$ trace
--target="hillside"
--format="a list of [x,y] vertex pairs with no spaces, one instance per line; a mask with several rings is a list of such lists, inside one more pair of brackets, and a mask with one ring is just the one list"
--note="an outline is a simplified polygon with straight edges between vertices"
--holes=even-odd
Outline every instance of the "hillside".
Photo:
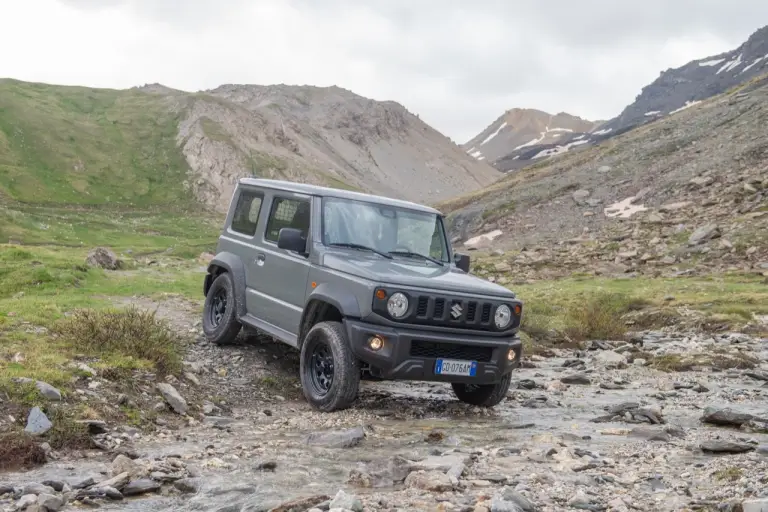
[[[528,145],[518,148],[518,139],[508,143],[501,139],[493,145],[489,142],[469,152],[481,151],[496,168],[502,171],[514,170],[535,163],[543,158],[562,154],[576,148],[580,149],[620,135],[634,128],[675,114],[740,84],[746,83],[768,71],[768,25],[756,31],[739,47],[727,52],[695,60],[680,67],[663,71],[657,79],[643,88],[633,103],[629,105],[616,117],[604,123],[597,122],[591,125],[583,121],[584,127],[573,132],[563,132],[556,138],[543,130],[535,132]],[[482,141],[505,121],[501,118],[465,146],[468,150]],[[553,122],[550,127],[562,125]]]
[[169,207],[194,207],[200,203],[221,211],[226,207],[237,178],[256,175],[356,189],[424,202],[433,201],[491,184],[499,175],[491,166],[475,160],[397,103],[373,101],[336,87],[226,85],[203,93],[186,93],[155,84],[129,90],[112,90],[27,83],[14,80],[0,80],[0,193],[21,202],[42,205],[107,205],[126,208]]
[[587,149],[540,163],[510,175],[488,189],[443,203],[441,207],[450,214],[450,231],[458,242],[483,233],[493,233],[494,240],[479,245],[514,252],[515,275],[521,279],[545,266],[553,276],[566,275],[578,270],[591,273],[662,272],[666,266],[673,272],[694,271],[699,264],[708,265],[711,271],[731,268],[768,273],[768,141],[765,137],[765,120],[768,116],[768,78],[762,76],[739,88]]
[[[592,122],[564,113],[553,115],[539,110],[515,108],[507,111],[473,139],[462,145],[466,152],[478,160],[487,161],[503,171],[518,168],[532,160],[566,151],[570,147],[576,146],[586,142],[585,136],[601,122]],[[562,148],[558,145],[563,138],[575,140],[568,147]]]

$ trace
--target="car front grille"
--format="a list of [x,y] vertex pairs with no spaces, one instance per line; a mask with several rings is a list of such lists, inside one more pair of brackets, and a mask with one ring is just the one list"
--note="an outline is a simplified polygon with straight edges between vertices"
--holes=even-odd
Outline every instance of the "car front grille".
[[491,330],[492,311],[495,305],[491,302],[420,295],[417,299],[414,318],[415,323],[484,330]]
[[431,342],[419,340],[411,340],[410,355],[413,357],[454,359],[475,361],[487,363],[491,361],[493,354],[493,347],[437,342]]

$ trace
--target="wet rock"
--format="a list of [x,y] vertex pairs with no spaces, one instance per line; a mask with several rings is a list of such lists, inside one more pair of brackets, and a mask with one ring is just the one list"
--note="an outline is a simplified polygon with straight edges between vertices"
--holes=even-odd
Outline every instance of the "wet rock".
[[119,475],[123,473],[128,473],[131,479],[136,479],[146,477],[148,473],[147,468],[124,455],[120,454],[113,461],[111,465],[111,475]]
[[85,259],[85,263],[90,266],[98,267],[109,270],[117,270],[122,267],[122,261],[117,257],[115,253],[108,249],[103,247],[97,247],[90,251]]
[[[44,485],[53,488],[57,492],[62,492],[67,486],[66,482],[55,480],[46,480],[41,483]],[[0,491],[0,494],[2,494],[2,491]]]
[[130,475],[128,472],[124,472],[113,477],[96,484],[99,488],[112,487],[120,491],[130,480]]
[[604,350],[597,353],[594,357],[595,361],[599,363],[604,365],[609,368],[620,368],[626,366],[626,357],[623,355],[611,350]]
[[411,471],[413,466],[412,462],[400,456],[396,456],[383,463],[380,461],[375,461],[367,464],[359,463],[357,468],[351,469],[348,479],[349,484],[365,488],[390,487],[402,483]]
[[768,381],[768,371],[752,370],[744,371],[744,375],[757,380],[764,381]]
[[156,387],[170,407],[177,413],[181,415],[185,415],[187,411],[188,406],[186,401],[172,385],[168,383],[158,383]]
[[22,488],[22,494],[24,495],[35,494],[33,495],[46,494],[54,494],[56,491],[51,487],[38,483],[26,483]]
[[309,434],[305,440],[305,443],[312,446],[320,446],[332,448],[350,448],[358,445],[365,437],[362,427],[356,427],[351,429],[323,432],[314,432]]
[[121,491],[124,497],[159,491],[161,487],[161,483],[148,479],[140,479],[129,482]]
[[750,452],[755,450],[756,446],[752,444],[738,442],[717,440],[713,440],[709,441],[705,441],[701,443],[700,447],[704,452],[715,453],[722,453],[737,454]]
[[583,385],[588,385],[592,383],[589,377],[582,373],[577,373],[579,374],[574,374],[568,375],[561,377],[560,381],[566,384]]
[[178,480],[173,484],[176,489],[183,493],[192,494],[199,492],[201,485],[201,481],[196,478],[185,478]]
[[105,498],[115,501],[119,501],[125,499],[122,493],[116,489],[112,487],[102,487],[101,490]]
[[79,481],[71,486],[74,489],[82,489],[90,487],[94,485],[95,481],[93,477],[88,477],[84,479]]
[[666,426],[642,426],[634,428],[630,431],[629,436],[648,440],[649,441],[659,441],[668,442],[675,438],[682,438],[686,436],[684,432],[680,427]]
[[739,427],[743,424],[748,422],[754,418],[754,415],[734,411],[729,408],[706,407],[700,420],[700,421],[714,425]]
[[18,500],[15,505],[16,510],[23,510],[36,504],[37,502],[38,496],[34,494],[24,494]]
[[0,483],[0,496],[2,496],[5,494],[13,493],[14,492],[14,488],[11,484]]
[[317,495],[315,496],[300,498],[283,503],[273,508],[269,509],[269,512],[292,512],[296,510],[306,510],[314,507],[322,503],[327,502],[332,498],[326,495]]
[[496,494],[495,494],[491,502],[491,512],[535,512],[538,510],[536,506],[521,494],[511,487],[506,487]]
[[445,473],[438,471],[426,471],[420,470],[412,472],[406,477],[405,482],[406,487],[420,489],[435,492],[443,492],[453,490],[453,484],[450,477]]
[[44,434],[53,427],[52,423],[39,407],[35,406],[30,411],[27,420],[27,424],[25,428],[25,431],[33,435],[40,435]]
[[348,510],[354,512],[363,512],[363,506],[361,500],[355,495],[345,493],[343,490],[339,490],[330,503],[329,507],[331,510],[336,509]]
[[49,494],[43,494],[38,495],[37,503],[40,508],[44,511],[51,512],[57,512],[64,506],[65,502],[61,497]]
[[422,460],[413,463],[412,468],[415,471],[419,470],[428,471],[436,471],[447,472],[454,468],[459,467],[463,468],[470,462],[470,457],[463,454],[447,454],[449,455],[429,456]]

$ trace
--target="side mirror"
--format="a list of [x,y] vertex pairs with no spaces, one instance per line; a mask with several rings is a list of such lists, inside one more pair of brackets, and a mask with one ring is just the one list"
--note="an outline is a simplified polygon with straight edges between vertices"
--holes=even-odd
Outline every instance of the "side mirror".
[[465,254],[455,253],[454,256],[454,260],[457,267],[467,273],[469,273],[470,261],[470,256]]
[[301,230],[293,228],[281,228],[278,235],[278,240],[277,242],[278,248],[297,252],[304,255],[306,248],[306,241]]

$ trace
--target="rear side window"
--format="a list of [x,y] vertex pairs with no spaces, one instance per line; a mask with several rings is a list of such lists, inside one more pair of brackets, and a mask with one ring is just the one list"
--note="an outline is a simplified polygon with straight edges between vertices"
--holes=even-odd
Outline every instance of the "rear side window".
[[308,233],[310,221],[310,202],[306,200],[278,197],[274,199],[268,220],[265,235],[265,239],[273,242],[277,242],[280,229],[287,227],[290,228],[300,229],[306,238]]
[[263,198],[263,194],[253,191],[241,190],[234,212],[231,226],[232,230],[245,235],[252,236],[255,234]]

